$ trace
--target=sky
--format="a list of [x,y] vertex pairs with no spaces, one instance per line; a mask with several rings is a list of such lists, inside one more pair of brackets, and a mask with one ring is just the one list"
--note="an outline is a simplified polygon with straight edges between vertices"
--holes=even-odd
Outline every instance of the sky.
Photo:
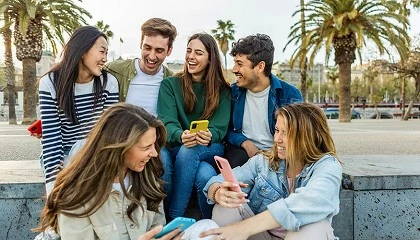
[[[275,45],[275,61],[286,58],[282,51],[287,41],[287,37],[290,27],[294,22],[291,16],[299,1],[262,0],[258,1],[252,0],[245,1],[233,0],[210,0],[206,1],[178,0],[158,0],[152,1],[130,0],[109,1],[97,0],[84,0],[83,6],[93,15],[92,24],[100,20],[109,25],[114,34],[114,38],[110,42],[110,51],[120,57],[120,52],[123,57],[128,55],[139,56],[140,52],[140,25],[151,17],[160,17],[168,20],[178,29],[178,35],[174,43],[172,54],[168,57],[166,61],[183,61],[188,39],[192,34],[204,31],[208,33],[217,26],[217,20],[230,20],[235,24],[234,28],[236,32],[234,36],[236,39],[257,33],[265,33],[271,37]],[[228,60],[228,66],[233,65],[233,60],[229,55]],[[120,45],[119,38],[123,39],[124,43]],[[290,48],[290,52],[294,49]]]
[[[262,33],[269,35],[273,40],[275,48],[274,61],[282,62],[288,60],[295,48],[292,44],[283,53],[283,49],[286,45],[290,28],[298,19],[292,17],[293,12],[299,8],[299,0],[209,0],[205,1],[199,0],[156,0],[152,1],[136,0],[119,0],[115,1],[93,0],[83,0],[79,5],[87,10],[92,14],[92,18],[88,22],[92,25],[101,20],[106,24],[110,25],[110,29],[114,32],[114,38],[110,40],[108,61],[123,55],[123,58],[140,56],[140,25],[151,17],[160,17],[168,20],[177,27],[178,35],[174,43],[172,54],[165,61],[183,61],[188,38],[195,33],[204,31],[210,33],[212,29],[217,28],[217,20],[230,20],[235,24],[234,28],[236,32],[234,36],[236,40],[251,34]],[[412,28],[409,32],[413,34],[420,34],[420,25],[415,23],[420,22],[420,12],[413,11],[410,20]],[[4,46],[0,43],[0,59],[4,58]],[[324,64],[324,57],[323,52],[315,60]],[[233,62],[232,57],[228,56],[228,68],[232,68]],[[120,44],[120,38],[124,40]]]

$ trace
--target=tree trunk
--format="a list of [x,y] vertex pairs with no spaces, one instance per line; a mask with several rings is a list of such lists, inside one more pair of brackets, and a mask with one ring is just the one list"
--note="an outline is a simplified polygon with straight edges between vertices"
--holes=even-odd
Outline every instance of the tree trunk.
[[301,34],[302,38],[301,41],[302,49],[305,49],[302,53],[302,57],[304,58],[303,66],[299,66],[301,67],[300,73],[301,81],[301,92],[303,99],[304,103],[308,101],[307,92],[307,71],[308,67],[307,63],[306,50],[304,46],[303,47],[304,40],[306,33],[305,23],[304,4],[305,6],[304,0],[300,0],[300,2],[301,16],[300,16],[302,24],[301,25]]
[[227,71],[227,57],[226,59],[227,52],[229,48],[228,44],[228,40],[225,40],[221,41],[220,47],[222,52],[224,56],[225,64],[225,68]]
[[23,111],[24,109],[24,114],[23,118],[22,125],[27,125],[33,123],[37,118],[37,113],[36,108],[38,100],[37,97],[37,93],[36,84],[37,80],[36,71],[36,58],[26,58],[22,60],[23,70],[23,84],[24,102]]
[[418,76],[415,76],[415,86],[416,88],[414,93],[412,97],[407,110],[403,116],[403,120],[408,120],[411,113],[411,109],[413,108],[414,102],[418,102],[418,97],[420,93],[420,75],[416,75]]
[[[16,125],[17,123],[16,112],[15,107],[16,99],[15,94],[16,94],[14,82],[11,84],[7,83],[8,94],[8,98],[9,118],[8,120],[10,125]],[[14,74],[13,77],[14,79]]]
[[339,95],[340,93],[339,100],[339,122],[351,122],[351,116],[350,112],[351,108],[351,90],[350,86],[351,82],[351,63],[348,63],[344,62],[339,64]]
[[410,117],[411,111],[412,108],[414,103],[413,100],[410,100],[409,105],[405,113],[402,117],[402,118],[404,121],[408,121],[409,117]]
[[[3,34],[5,49],[5,76],[7,81],[8,99],[8,104],[9,118],[8,120],[10,125],[16,125],[17,123],[15,107],[16,100],[15,95],[15,70],[13,62],[12,51],[12,31],[8,28],[4,30]],[[5,26],[9,21],[9,16],[5,13],[4,18]]]
[[308,101],[307,96],[307,67],[308,69],[307,62],[307,58],[305,57],[303,68],[302,67],[300,71],[301,83],[301,92],[303,99],[304,102],[306,102]]
[[402,79],[401,92],[401,104],[402,116],[401,120],[405,120],[407,119],[404,119],[405,113],[405,84],[406,80],[404,76]]

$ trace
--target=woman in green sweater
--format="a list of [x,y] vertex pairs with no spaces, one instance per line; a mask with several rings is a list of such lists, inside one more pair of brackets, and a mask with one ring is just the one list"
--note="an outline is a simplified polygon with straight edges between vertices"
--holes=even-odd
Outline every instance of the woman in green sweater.
[[[165,209],[167,218],[170,219],[184,215],[194,186],[197,192],[200,211],[203,218],[211,218],[212,206],[208,204],[202,190],[209,179],[216,174],[213,156],[223,154],[224,148],[222,141],[226,134],[230,118],[231,103],[230,96],[230,88],[223,75],[221,61],[217,44],[213,37],[205,32],[192,35],[188,42],[185,60],[186,61],[183,72],[172,77],[164,79],[161,83],[157,107],[158,116],[163,122],[168,132],[167,145],[161,151],[161,156],[164,166],[164,173],[165,189],[167,196],[165,200]],[[208,130],[195,133],[189,133],[190,123],[195,120],[209,120]]]

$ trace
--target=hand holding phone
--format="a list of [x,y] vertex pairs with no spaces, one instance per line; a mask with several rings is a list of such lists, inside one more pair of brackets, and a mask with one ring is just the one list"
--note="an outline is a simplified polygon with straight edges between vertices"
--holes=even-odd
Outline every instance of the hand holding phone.
[[156,238],[160,238],[164,236],[177,228],[180,228],[182,233],[184,231],[196,222],[196,220],[192,218],[178,217],[174,219],[171,222],[164,226],[163,230],[154,237]]
[[209,123],[209,121],[207,120],[198,120],[196,121],[192,121],[190,125],[190,133],[195,133],[201,130],[206,131],[208,127]]
[[[237,181],[233,173],[229,163],[227,159],[218,156],[214,156],[214,158],[216,162],[216,164],[220,171],[225,181],[226,181],[237,184],[239,183]],[[238,186],[231,189],[233,191],[238,192],[242,192],[239,186],[239,184]]]
[[36,121],[28,127],[28,131],[32,134],[42,135],[42,129],[41,120],[39,119]]

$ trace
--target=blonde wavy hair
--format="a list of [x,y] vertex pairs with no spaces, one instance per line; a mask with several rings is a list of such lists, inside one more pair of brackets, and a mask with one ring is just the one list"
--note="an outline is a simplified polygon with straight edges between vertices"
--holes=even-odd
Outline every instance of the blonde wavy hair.
[[[330,132],[324,112],[316,105],[309,103],[295,103],[279,108],[276,112],[276,119],[283,118],[285,122],[287,143],[286,146],[286,159],[281,159],[278,157],[277,144],[275,143],[271,151],[265,151],[264,154],[268,159],[270,167],[275,170],[278,170],[281,161],[286,161],[286,165],[292,176],[296,176],[298,167],[308,164],[314,163],[320,159],[325,155],[329,154],[336,157],[336,148]],[[295,183],[295,178],[292,178],[292,189],[294,189]]]

